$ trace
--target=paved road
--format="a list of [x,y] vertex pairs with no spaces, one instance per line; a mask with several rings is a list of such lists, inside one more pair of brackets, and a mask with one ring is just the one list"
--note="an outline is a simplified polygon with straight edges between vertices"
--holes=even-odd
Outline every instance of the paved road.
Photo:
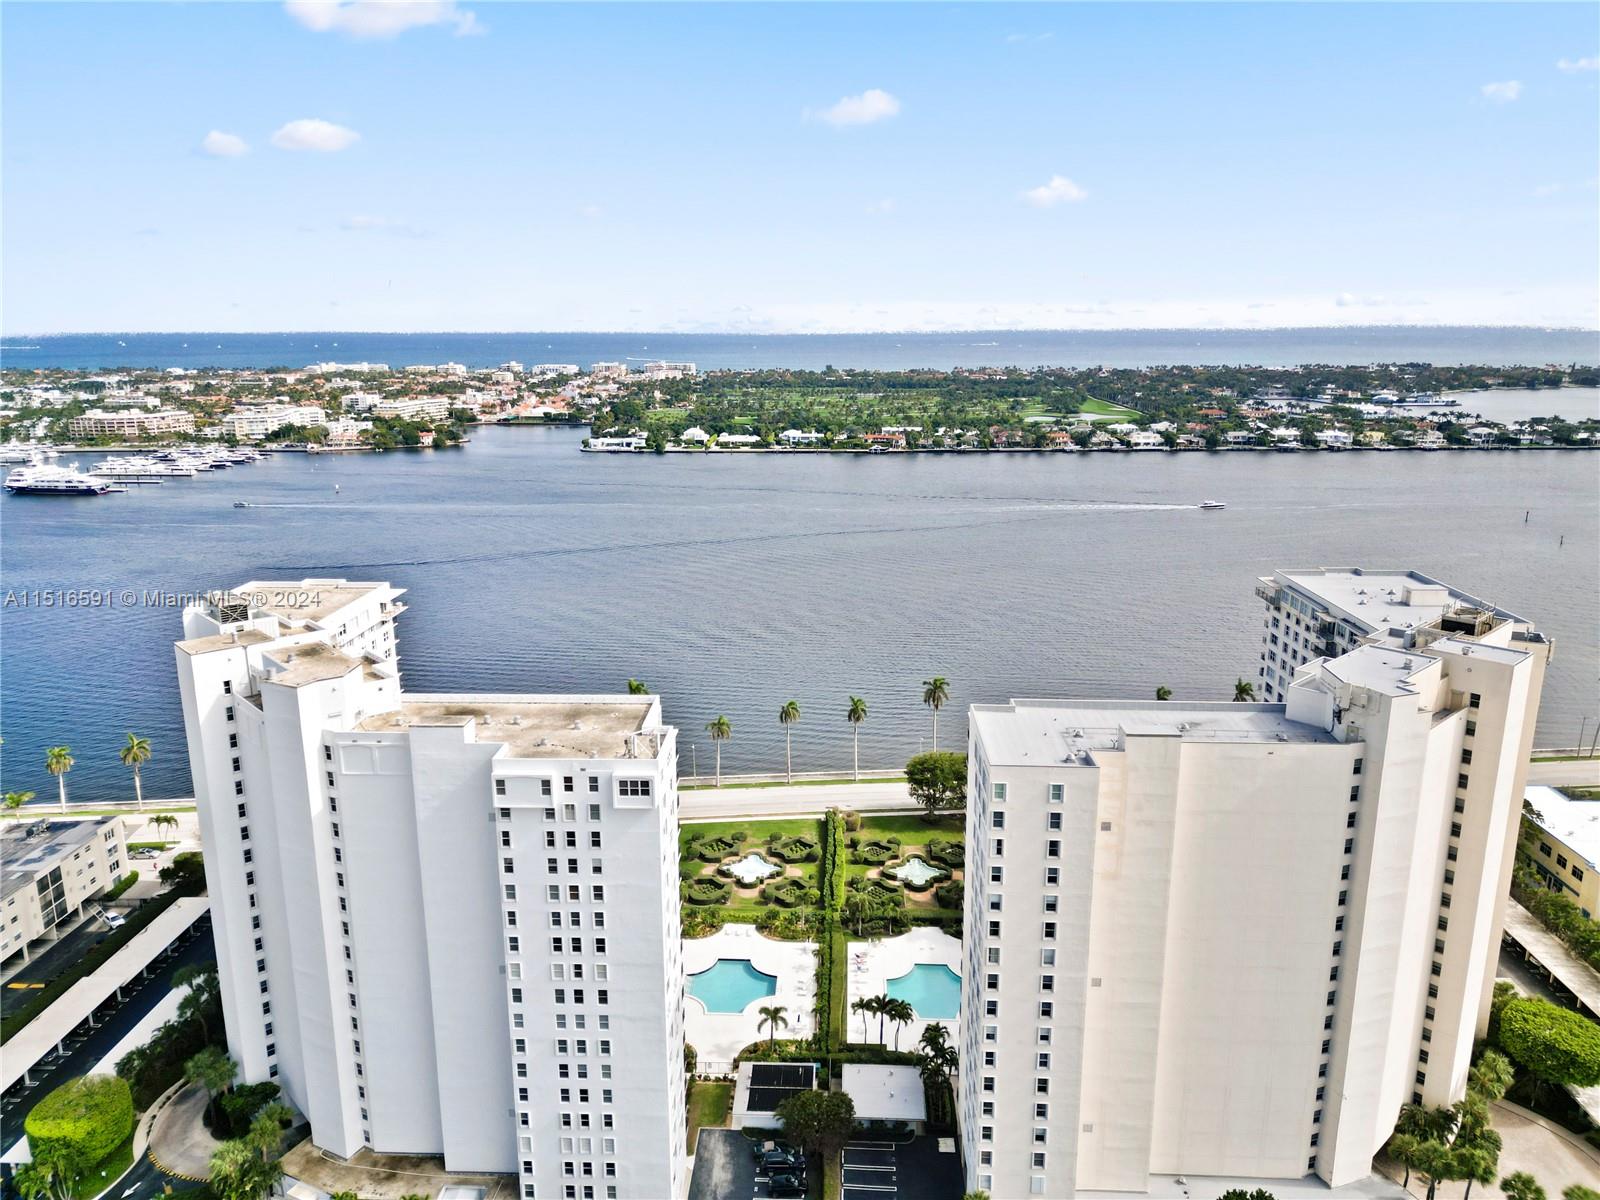
[[[63,1056],[43,1061],[32,1073],[33,1087],[18,1083],[0,1099],[0,1145],[9,1146],[22,1136],[23,1120],[36,1102],[61,1083],[85,1072],[101,1059],[171,991],[171,975],[182,966],[213,961],[215,953],[211,935],[210,916],[204,916],[192,926],[188,935],[156,963],[151,978],[135,991],[125,992],[126,999],[119,1005],[103,1006],[97,1029],[83,1029],[68,1040],[68,1051]],[[177,1188],[193,1186],[186,1181],[172,1179],[147,1162],[137,1166],[130,1184],[141,1179],[140,1190],[127,1200],[141,1200],[160,1193],[164,1183],[171,1182]],[[14,1195],[7,1182],[6,1196]]]
[[907,785],[902,782],[822,785],[804,785],[752,788],[698,789],[680,792],[680,817],[688,821],[747,816],[772,817],[820,815],[830,807],[850,808],[858,811],[919,810],[909,797]]
[[1554,786],[1600,787],[1600,758],[1576,761],[1558,762],[1533,762],[1529,764],[1527,783]]

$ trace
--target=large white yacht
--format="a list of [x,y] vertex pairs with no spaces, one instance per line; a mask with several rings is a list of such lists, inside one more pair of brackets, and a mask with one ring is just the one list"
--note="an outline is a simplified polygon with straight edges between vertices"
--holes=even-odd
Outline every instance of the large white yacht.
[[98,495],[126,490],[105,479],[80,472],[75,464],[64,466],[35,464],[16,467],[6,476],[4,486],[7,491],[18,494],[53,495]]

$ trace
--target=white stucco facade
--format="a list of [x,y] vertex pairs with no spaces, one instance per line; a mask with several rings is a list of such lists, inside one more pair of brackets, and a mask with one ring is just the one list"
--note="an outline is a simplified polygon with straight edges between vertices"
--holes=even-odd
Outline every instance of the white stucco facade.
[[448,1170],[516,1174],[522,1196],[618,1197],[676,1195],[685,1178],[682,977],[677,898],[676,738],[653,697],[401,694],[394,626],[400,592],[386,584],[308,580],[246,584],[187,609],[177,657],[231,1050],[246,1082],[274,1078],[308,1118],[317,1145],[345,1158],[361,1150],[443,1156]]
[[959,1112],[969,1183],[999,1196],[1069,1197],[1080,1191],[1149,1191],[1152,1176],[1194,1175],[1281,1179],[1313,1174],[1336,1186],[1364,1177],[1405,1101],[1447,1104],[1462,1095],[1473,1037],[1486,1017],[1526,759],[1549,642],[1509,613],[1475,617],[1446,602],[1407,628],[1352,637],[1341,656],[1300,661],[1282,704],[1038,701],[974,707],[971,721],[966,932]]

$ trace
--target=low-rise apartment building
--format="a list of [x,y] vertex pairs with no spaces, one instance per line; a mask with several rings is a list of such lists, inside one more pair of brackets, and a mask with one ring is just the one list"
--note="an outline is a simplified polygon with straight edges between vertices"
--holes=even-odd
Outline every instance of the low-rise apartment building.
[[0,893],[0,959],[29,954],[32,941],[51,935],[81,909],[82,905],[115,884],[124,873],[127,859],[122,818],[112,817],[72,819],[63,817],[13,821],[0,830],[0,865],[3,876]]
[[69,420],[69,431],[72,437],[108,437],[135,438],[176,433],[193,433],[195,426],[193,414],[180,410],[141,411],[126,409],[115,411],[97,408]]
[[1600,798],[1582,798],[1550,786],[1529,786],[1526,791],[1518,848],[1518,859],[1533,869],[1546,886],[1578,904],[1587,920],[1600,920],[1600,819]]

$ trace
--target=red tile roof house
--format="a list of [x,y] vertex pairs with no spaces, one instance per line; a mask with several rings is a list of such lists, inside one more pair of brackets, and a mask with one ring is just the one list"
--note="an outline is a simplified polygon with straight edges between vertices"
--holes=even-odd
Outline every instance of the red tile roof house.
[[868,433],[864,439],[870,446],[881,446],[897,448],[904,448],[906,444],[904,434],[874,433]]

